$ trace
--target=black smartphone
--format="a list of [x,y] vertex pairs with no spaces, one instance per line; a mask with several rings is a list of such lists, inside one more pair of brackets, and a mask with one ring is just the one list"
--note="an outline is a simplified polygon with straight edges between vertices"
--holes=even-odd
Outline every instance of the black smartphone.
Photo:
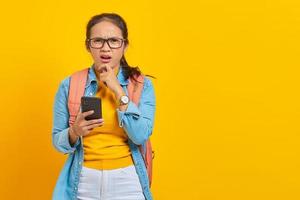
[[101,99],[97,97],[94,97],[82,96],[81,101],[81,109],[82,113],[85,112],[92,110],[94,110],[94,113],[84,118],[87,120],[95,119],[99,119],[102,118],[102,112]]

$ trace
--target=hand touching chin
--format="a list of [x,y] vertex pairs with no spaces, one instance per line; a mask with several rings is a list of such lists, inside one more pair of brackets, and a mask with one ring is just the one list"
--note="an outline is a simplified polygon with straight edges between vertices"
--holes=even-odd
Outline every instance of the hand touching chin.
[[99,63],[101,64],[97,64],[96,63],[95,68],[98,73],[102,73],[107,71],[107,67],[110,67],[112,69],[111,65],[108,63]]

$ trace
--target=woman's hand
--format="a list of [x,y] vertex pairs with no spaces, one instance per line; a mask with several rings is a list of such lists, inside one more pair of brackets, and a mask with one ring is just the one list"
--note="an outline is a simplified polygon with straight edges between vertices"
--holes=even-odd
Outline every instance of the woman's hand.
[[123,92],[123,90],[118,80],[116,75],[115,74],[114,70],[110,67],[106,65],[102,67],[99,76],[100,81],[101,81],[105,82],[108,88],[114,92],[117,97],[118,95],[118,94]]
[[[115,96],[116,103],[119,104],[120,97],[126,94],[122,88],[112,68],[106,65],[102,67],[101,68],[101,69],[99,77],[100,81],[101,81],[105,82],[108,88],[114,92]],[[119,109],[122,111],[124,111],[127,109],[128,105],[119,105]]]
[[83,112],[84,113],[79,112],[74,123],[69,129],[69,137],[71,145],[75,144],[76,140],[77,142],[78,137],[87,135],[95,128],[103,125],[104,121],[103,119],[85,120],[85,116],[86,117],[92,114],[93,114],[94,111],[92,109],[91,111]]

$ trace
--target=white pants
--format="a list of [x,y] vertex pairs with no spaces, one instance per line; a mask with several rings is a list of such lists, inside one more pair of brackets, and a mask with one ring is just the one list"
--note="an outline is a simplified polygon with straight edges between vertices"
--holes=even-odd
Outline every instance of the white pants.
[[99,170],[88,168],[83,166],[80,175],[78,190],[78,194],[77,199],[80,200],[145,200],[139,179],[135,169],[134,165],[126,167],[117,169],[109,170]]

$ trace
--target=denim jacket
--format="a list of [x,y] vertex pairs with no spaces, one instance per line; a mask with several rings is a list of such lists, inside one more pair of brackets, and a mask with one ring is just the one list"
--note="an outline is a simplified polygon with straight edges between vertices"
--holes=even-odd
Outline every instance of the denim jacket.
[[[58,178],[53,194],[53,200],[76,200],[80,174],[82,167],[84,154],[83,149],[83,141],[82,137],[78,139],[74,145],[70,146],[68,133],[69,127],[68,97],[70,80],[70,75],[61,82],[55,97],[54,108],[54,116],[52,134],[52,141],[54,146],[58,151],[69,155]],[[138,148],[138,145],[144,145],[146,141],[152,133],[155,110],[155,98],[154,89],[151,81],[145,76],[143,89],[139,105],[137,105],[130,101],[125,112],[117,109],[118,122],[120,127],[123,127],[128,136],[128,143],[131,150],[133,160],[146,200],[153,200],[152,195],[150,190],[148,177],[145,165],[141,154]],[[98,88],[98,85],[95,72],[92,65],[89,70],[84,96],[94,96]],[[125,92],[128,96],[127,86],[129,81],[124,77],[121,65],[117,75],[117,79]]]

